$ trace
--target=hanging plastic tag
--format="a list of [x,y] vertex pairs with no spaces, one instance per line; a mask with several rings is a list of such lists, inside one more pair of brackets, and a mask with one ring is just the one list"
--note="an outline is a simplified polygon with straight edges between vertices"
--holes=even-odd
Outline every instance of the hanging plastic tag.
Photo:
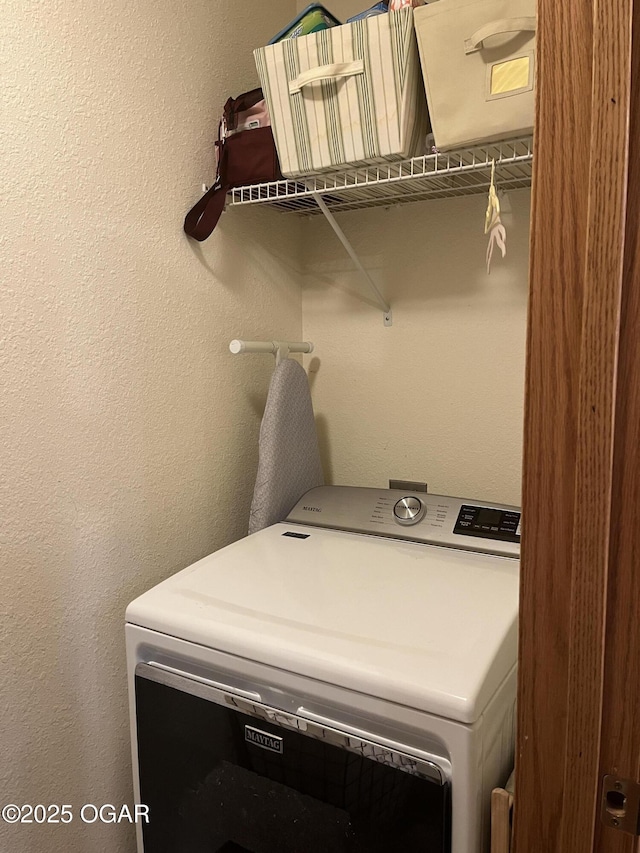
[[506,256],[506,230],[501,221],[500,214],[500,203],[495,184],[495,160],[492,160],[491,181],[489,190],[488,203],[485,219],[485,226],[484,233],[489,235],[489,241],[486,254],[487,274],[490,274],[491,262],[495,245],[499,247],[503,260]]

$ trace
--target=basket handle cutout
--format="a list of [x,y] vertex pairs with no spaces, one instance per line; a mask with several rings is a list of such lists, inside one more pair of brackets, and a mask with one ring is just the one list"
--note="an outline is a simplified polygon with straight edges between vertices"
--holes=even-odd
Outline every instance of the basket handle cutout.
[[364,72],[364,60],[356,60],[351,62],[330,64],[305,71],[289,82],[289,91],[291,95],[300,92],[306,86],[318,81],[341,79],[363,74]]
[[505,18],[496,20],[487,24],[480,28],[469,38],[464,40],[464,50],[467,55],[478,51],[484,48],[484,41],[493,36],[512,33],[531,32],[535,32],[536,28],[536,17],[519,17],[517,18]]

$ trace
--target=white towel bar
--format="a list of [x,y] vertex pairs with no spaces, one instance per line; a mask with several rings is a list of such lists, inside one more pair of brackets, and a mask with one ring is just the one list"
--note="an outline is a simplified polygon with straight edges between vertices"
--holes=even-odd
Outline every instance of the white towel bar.
[[276,365],[280,364],[283,358],[287,358],[290,353],[310,353],[314,351],[314,346],[312,342],[260,341],[245,341],[236,339],[231,341],[229,348],[233,354],[254,353],[269,353],[276,356]]

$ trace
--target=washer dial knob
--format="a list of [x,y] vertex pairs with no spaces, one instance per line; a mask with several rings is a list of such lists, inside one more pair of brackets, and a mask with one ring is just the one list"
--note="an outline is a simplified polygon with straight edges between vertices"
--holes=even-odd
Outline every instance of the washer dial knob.
[[425,516],[426,510],[426,505],[419,499],[413,496],[407,496],[397,501],[393,511],[396,522],[402,525],[412,525],[418,523]]

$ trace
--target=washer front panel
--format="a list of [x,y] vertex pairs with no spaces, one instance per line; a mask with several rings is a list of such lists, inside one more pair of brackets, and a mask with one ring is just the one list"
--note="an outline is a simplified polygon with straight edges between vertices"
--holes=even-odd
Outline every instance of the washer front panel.
[[[258,693],[264,703],[294,715],[302,700],[306,707],[320,716],[341,720],[341,731],[368,729],[376,743],[404,745],[404,751],[412,755],[433,754],[434,762],[453,773],[451,786],[453,815],[451,853],[478,853],[488,832],[489,820],[488,805],[492,788],[502,784],[512,768],[513,740],[510,728],[502,723],[511,715],[515,694],[516,673],[514,667],[486,709],[481,721],[471,726],[463,725],[439,716],[431,716],[409,707],[340,688],[334,684],[301,677],[290,672],[272,669],[245,658],[236,658],[210,648],[206,648],[129,624],[126,628],[131,727],[136,801],[142,803],[138,772],[138,736],[135,701],[135,674],[139,664],[157,661],[204,679],[213,679],[224,685],[224,693]],[[504,751],[499,760],[486,763],[486,756],[490,751],[490,743],[495,743]],[[143,851],[142,827],[140,823],[136,827],[139,853]],[[200,688],[194,681],[194,691]]]

